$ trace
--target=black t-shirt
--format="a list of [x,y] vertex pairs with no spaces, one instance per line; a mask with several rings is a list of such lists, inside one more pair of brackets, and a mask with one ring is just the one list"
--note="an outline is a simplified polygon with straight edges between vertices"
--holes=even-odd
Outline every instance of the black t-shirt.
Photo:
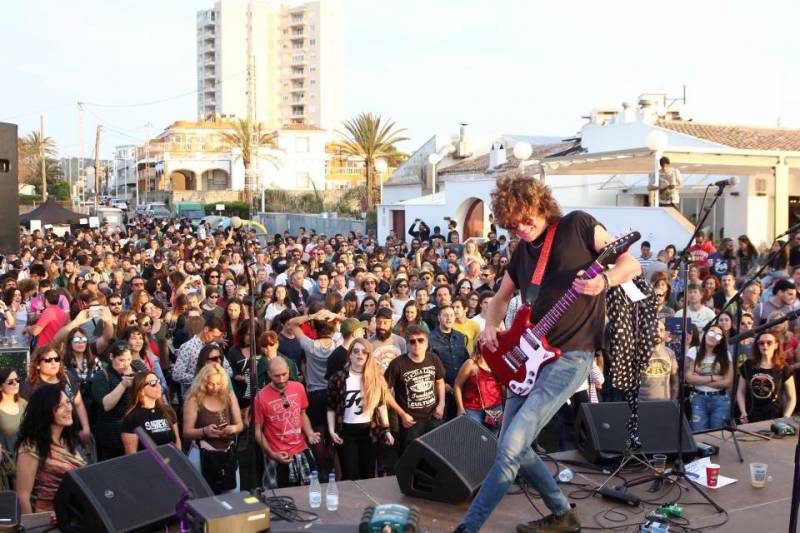
[[751,360],[747,360],[738,370],[747,387],[746,407],[748,412],[748,422],[754,422],[782,417],[782,410],[784,382],[792,376],[791,370],[786,366],[780,369],[772,368],[768,369],[756,368]]
[[327,361],[326,371],[324,376],[327,381],[334,375],[340,371],[343,370],[347,362],[348,350],[340,345],[331,353]]
[[[561,219],[555,235],[548,263],[537,300],[532,313],[532,323],[537,323],[571,287],[578,271],[587,269],[598,255],[594,249],[594,227],[600,224],[593,216],[581,211],[572,211]],[[597,296],[580,295],[556,325],[546,336],[550,344],[564,351],[580,350],[593,352],[598,347],[602,345],[605,310],[604,298]],[[533,243],[521,242],[516,248],[508,265],[508,272],[515,285],[519,288],[524,300],[544,242],[546,232]]]
[[445,377],[445,369],[439,357],[428,351],[422,363],[416,363],[406,355],[398,357],[391,361],[385,373],[385,378],[389,387],[393,389],[396,401],[404,410],[418,420],[430,419],[438,401],[436,394],[436,381]]
[[[156,407],[152,409],[148,409],[140,406],[136,408],[123,418],[122,422],[121,433],[134,433],[136,428],[141,426],[157,445],[162,445],[176,442],[173,429],[167,417]],[[144,450],[140,442],[137,450]]]

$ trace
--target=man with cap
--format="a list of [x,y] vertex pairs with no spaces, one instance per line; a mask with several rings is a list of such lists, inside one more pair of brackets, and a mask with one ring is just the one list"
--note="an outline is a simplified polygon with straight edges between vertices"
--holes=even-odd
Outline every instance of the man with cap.
[[347,363],[349,350],[354,340],[365,336],[368,323],[354,318],[348,318],[340,324],[340,332],[343,338],[342,344],[335,349],[328,358],[325,375],[325,379],[328,380],[334,375],[345,367]]
[[382,371],[386,370],[392,360],[406,352],[406,342],[404,338],[393,333],[393,329],[394,323],[391,309],[383,307],[377,310],[375,317],[376,318],[375,335],[369,339],[372,344],[373,350],[373,357],[381,367]]

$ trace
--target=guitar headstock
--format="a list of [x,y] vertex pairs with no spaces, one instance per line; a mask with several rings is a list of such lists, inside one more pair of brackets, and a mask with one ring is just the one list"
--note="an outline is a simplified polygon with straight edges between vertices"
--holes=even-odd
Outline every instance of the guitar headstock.
[[624,253],[637,241],[641,238],[641,234],[637,231],[631,230],[626,232],[607,245],[602,249],[597,261],[600,264],[604,267],[616,262],[617,258]]

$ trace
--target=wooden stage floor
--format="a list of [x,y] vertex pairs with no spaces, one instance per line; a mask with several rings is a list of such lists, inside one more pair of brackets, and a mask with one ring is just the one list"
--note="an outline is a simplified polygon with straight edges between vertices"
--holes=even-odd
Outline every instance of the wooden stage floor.
[[[766,441],[741,433],[739,438],[744,462],[739,463],[730,433],[715,432],[696,436],[696,440],[720,446],[720,455],[711,460],[720,464],[722,474],[737,479],[736,483],[716,490],[704,489],[727,513],[727,522],[715,530],[738,533],[769,533],[787,531],[788,525],[794,466],[795,437]],[[436,532],[453,531],[468,508],[468,504],[453,505],[406,497],[400,491],[395,477],[357,481],[339,481],[340,508],[334,513],[319,508],[320,522],[311,526],[274,522],[275,529],[281,531],[354,531],[341,526],[358,524],[364,507],[371,504],[396,503],[420,508],[423,531]],[[659,505],[642,503],[638,508],[602,499],[596,495],[589,497],[576,486],[565,485],[563,490],[578,507],[583,526],[606,532],[629,523],[622,531],[638,531],[638,525]],[[482,530],[489,532],[514,531],[516,524],[540,517],[523,494],[509,494],[504,498]],[[706,527],[724,523],[726,519],[692,489],[682,491],[678,503],[682,507],[691,527]],[[773,480],[763,489],[751,488],[749,478],[749,462],[766,462]],[[652,502],[666,503],[678,497],[677,487],[667,487],[657,493],[648,493],[649,483],[630,489],[634,494]],[[307,509],[307,488],[280,489],[277,494],[294,497],[298,506]],[[583,459],[572,452],[554,454],[557,460]],[[769,429],[769,422],[744,426],[748,430]],[[606,478],[599,474],[586,474],[587,478],[599,484]],[[622,476],[628,480],[640,477],[642,473],[629,473]],[[541,500],[534,499],[537,509],[547,512]],[[589,481],[577,475],[573,481],[587,485]],[[610,484],[620,484],[622,479],[616,478]],[[553,463],[549,463],[552,473],[557,469]],[[579,472],[589,471],[575,466]]]

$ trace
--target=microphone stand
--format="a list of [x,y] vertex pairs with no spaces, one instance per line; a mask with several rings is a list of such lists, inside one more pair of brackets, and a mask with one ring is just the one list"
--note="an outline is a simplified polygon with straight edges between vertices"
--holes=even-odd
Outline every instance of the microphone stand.
[[676,427],[680,428],[677,432],[677,456],[667,477],[675,476],[676,481],[680,479],[696,490],[717,512],[721,513],[725,510],[711,498],[706,492],[702,491],[700,487],[686,472],[685,467],[683,445],[683,433],[681,429],[685,415],[684,409],[686,388],[684,375],[685,365],[685,357],[687,352],[688,312],[688,290],[689,250],[723,191],[725,186],[719,186],[712,201],[708,206],[704,206],[702,214],[692,235],[686,245],[673,260],[673,265],[682,265],[682,292],[684,305],[682,318],[681,357],[677,358],[678,364],[678,422]]
[[250,265],[247,259],[246,244],[239,227],[234,229],[242,251],[242,255],[245,265],[244,272],[250,295],[249,330],[250,354],[248,364],[250,368],[250,378],[249,383],[251,407],[249,411],[249,419],[248,436],[253,452],[252,474],[255,486],[259,486],[260,482],[258,478],[258,464],[260,451],[256,443],[255,432],[255,400],[259,391],[257,363],[258,352],[256,336],[256,324],[255,320],[256,306],[256,294],[255,281],[250,273]]
[[[722,427],[722,432],[727,431],[731,433],[737,455],[741,464],[744,462],[737,434],[740,431],[748,435],[768,440],[768,438],[762,435],[739,428],[734,415],[736,407],[736,396],[738,388],[739,376],[738,370],[741,344],[737,342],[733,343],[733,338],[728,343],[733,345],[733,357],[734,371],[730,399],[730,406],[727,424]],[[743,302],[742,297],[744,290],[762,275],[771,262],[773,258],[782,252],[788,244],[788,239],[779,250],[772,251],[766,260],[755,273],[743,282],[739,289],[723,306],[715,318],[704,327],[704,332],[717,323],[720,315],[736,302],[736,325],[741,324]],[[787,232],[777,237],[772,244],[778,242],[779,238],[791,232],[791,227]],[[741,337],[737,334],[734,338]],[[741,339],[749,338],[746,336]]]

